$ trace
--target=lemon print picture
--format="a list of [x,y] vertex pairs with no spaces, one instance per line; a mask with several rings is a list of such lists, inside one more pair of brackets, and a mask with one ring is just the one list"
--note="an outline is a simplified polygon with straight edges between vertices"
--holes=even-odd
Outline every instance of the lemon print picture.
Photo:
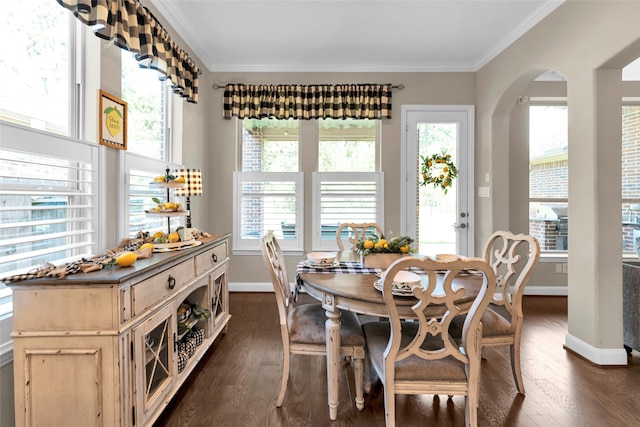
[[122,132],[123,124],[123,116],[121,112],[115,107],[109,107],[104,110],[105,118],[105,125],[108,132],[112,137],[116,137]]
[[127,103],[106,93],[101,90],[100,122],[100,143],[112,147],[122,149],[126,149],[126,127]]

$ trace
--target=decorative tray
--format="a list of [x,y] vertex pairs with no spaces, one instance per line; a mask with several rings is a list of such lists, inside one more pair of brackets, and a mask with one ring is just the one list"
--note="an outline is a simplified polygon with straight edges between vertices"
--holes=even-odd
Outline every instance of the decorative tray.
[[149,185],[152,188],[184,188],[186,185],[186,183],[174,182],[150,182]]
[[153,212],[145,211],[146,215],[151,217],[156,216],[160,217],[177,216],[185,216],[189,213],[186,211],[171,211],[157,212]]
[[198,246],[202,244],[202,241],[191,239],[193,240],[175,242],[171,243],[154,243],[154,252],[164,252],[180,250],[186,249]]

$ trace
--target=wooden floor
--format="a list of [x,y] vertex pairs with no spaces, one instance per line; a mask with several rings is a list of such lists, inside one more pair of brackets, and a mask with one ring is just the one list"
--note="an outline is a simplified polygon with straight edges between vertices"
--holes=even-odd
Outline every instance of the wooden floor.
[[[231,321],[228,334],[219,338],[157,422],[155,426],[228,426],[232,427],[271,426],[384,426],[383,392],[379,382],[373,385],[371,393],[365,396],[365,409],[360,413],[354,406],[353,367],[344,361],[340,381],[340,401],[337,421],[331,422],[328,417],[325,358],[313,356],[296,356],[292,358],[290,382],[282,409],[275,407],[281,376],[282,351],[274,295],[269,293],[231,293],[230,300]],[[627,367],[607,368],[598,367],[563,349],[567,326],[567,298],[526,296],[524,304],[525,318],[522,348],[522,368],[527,393],[526,397],[517,394],[511,374],[507,348],[487,349],[487,359],[483,361],[480,395],[479,426],[601,427],[606,426],[640,426],[640,354],[634,351]],[[397,426],[465,426],[463,397],[448,398],[421,395],[396,397]]]

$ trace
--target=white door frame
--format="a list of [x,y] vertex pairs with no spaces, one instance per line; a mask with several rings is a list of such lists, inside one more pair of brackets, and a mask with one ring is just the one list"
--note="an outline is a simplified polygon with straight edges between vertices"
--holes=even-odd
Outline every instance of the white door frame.
[[468,212],[466,232],[457,233],[457,246],[459,255],[474,256],[474,224],[475,220],[474,207],[474,105],[401,105],[401,174],[405,177],[401,181],[401,220],[400,225],[403,235],[412,234],[416,228],[415,212],[414,207],[416,202],[415,198],[418,182],[417,173],[412,164],[408,168],[408,138],[409,130],[408,126],[410,113],[452,113],[451,121],[461,122],[460,136],[458,142],[457,153],[466,153],[466,157],[459,154],[456,166],[458,170],[457,212]]

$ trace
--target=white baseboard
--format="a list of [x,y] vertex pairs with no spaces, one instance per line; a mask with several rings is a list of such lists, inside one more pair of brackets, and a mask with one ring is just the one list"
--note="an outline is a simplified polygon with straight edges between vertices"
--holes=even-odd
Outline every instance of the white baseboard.
[[568,286],[527,286],[524,291],[524,295],[550,296],[568,296]]
[[627,354],[624,348],[618,348],[606,349],[596,348],[568,333],[565,338],[565,347],[597,365],[606,366],[627,366]]
[[[273,287],[272,283],[268,282],[229,282],[229,292],[273,292]],[[292,290],[295,284],[291,284]]]

